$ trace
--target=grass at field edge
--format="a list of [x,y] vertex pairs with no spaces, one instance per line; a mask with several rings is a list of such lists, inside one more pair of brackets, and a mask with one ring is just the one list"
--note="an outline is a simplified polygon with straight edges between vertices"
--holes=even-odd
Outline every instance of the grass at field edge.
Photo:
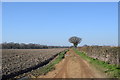
[[73,49],[76,53],[77,54],[87,61],[95,66],[95,67],[100,68],[105,71],[103,72],[105,73],[111,77],[114,78],[120,78],[120,67],[115,66],[117,65],[108,64],[107,62],[101,61],[97,59],[92,58],[88,56],[83,52],[78,51],[77,49],[73,48]]
[[55,69],[55,65],[59,63],[64,57],[64,56],[68,50],[66,50],[64,51],[59,53],[57,58],[45,66],[39,69],[38,72],[40,75],[44,75],[50,71],[51,71]]

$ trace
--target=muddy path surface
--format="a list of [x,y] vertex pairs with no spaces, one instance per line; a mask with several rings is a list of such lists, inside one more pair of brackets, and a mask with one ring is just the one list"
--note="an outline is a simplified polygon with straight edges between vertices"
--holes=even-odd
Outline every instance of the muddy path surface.
[[46,74],[47,75],[38,76],[38,78],[106,78],[105,74],[102,73],[94,68],[93,66],[83,59],[78,55],[71,49],[66,53],[66,54],[64,59],[59,63],[55,66],[55,70],[52,71]]

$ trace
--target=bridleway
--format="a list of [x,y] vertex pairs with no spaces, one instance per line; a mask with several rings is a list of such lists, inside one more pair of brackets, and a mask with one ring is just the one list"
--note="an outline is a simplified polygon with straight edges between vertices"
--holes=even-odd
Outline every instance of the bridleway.
[[75,53],[73,49],[70,49],[66,54],[64,59],[59,63],[55,66],[55,70],[52,71],[46,74],[47,75],[38,76],[38,78],[105,78],[105,74],[101,73],[98,69],[97,71],[96,68],[95,68],[85,60],[80,57],[80,56]]

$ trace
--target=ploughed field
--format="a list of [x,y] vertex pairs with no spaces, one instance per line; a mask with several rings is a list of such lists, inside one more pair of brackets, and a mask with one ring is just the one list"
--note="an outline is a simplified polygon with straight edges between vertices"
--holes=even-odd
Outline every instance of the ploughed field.
[[2,71],[3,75],[10,75],[11,73],[15,73],[26,69],[32,67],[37,66],[35,65],[41,64],[46,61],[52,58],[53,58],[59,53],[67,49],[63,48],[56,48],[54,49],[3,49],[2,52]]

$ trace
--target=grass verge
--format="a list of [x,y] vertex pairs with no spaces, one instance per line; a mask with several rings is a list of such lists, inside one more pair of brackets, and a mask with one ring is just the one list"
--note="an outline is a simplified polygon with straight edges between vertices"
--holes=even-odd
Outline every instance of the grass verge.
[[36,75],[37,74],[33,74],[33,76],[37,76],[36,77],[40,75],[44,75],[50,71],[54,70],[55,68],[55,64],[58,64],[64,57],[64,56],[68,50],[66,50],[64,51],[59,53],[57,58],[56,58],[48,64],[37,70],[37,72],[33,72],[38,74]]
[[107,62],[101,61],[97,59],[92,58],[88,56],[83,52],[78,51],[77,49],[73,49],[76,53],[77,54],[82,57],[82,58],[86,60],[90,63],[102,69],[103,71],[104,69],[104,73],[105,73],[111,77],[114,78],[120,78],[120,67],[115,66],[117,65],[108,64]]

